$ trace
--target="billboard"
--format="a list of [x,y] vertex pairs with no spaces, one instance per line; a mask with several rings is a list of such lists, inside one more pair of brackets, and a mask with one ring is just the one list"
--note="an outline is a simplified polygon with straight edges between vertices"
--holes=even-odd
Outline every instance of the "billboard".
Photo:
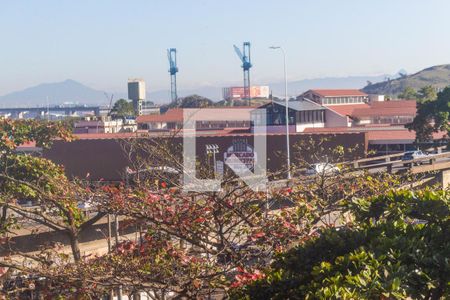
[[[225,87],[227,88],[223,88],[223,98],[226,100],[238,99],[242,99],[246,96],[245,95],[244,87]],[[251,86],[250,89],[250,97],[253,98],[263,98],[268,99],[270,96],[270,91],[269,86]]]

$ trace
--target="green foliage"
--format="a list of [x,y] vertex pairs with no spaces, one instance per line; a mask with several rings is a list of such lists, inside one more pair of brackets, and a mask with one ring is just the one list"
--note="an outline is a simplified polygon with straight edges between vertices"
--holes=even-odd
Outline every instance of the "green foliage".
[[135,114],[133,103],[124,99],[120,99],[115,102],[111,111],[112,116],[117,118],[121,118],[129,116],[134,116]]
[[20,155],[15,152],[18,146],[30,142],[35,142],[36,146],[45,148],[50,147],[53,139],[61,138],[69,141],[72,137],[64,123],[56,122],[57,123],[31,120],[18,120],[0,119],[0,168],[1,172],[0,176],[0,189],[2,196],[8,195],[17,198],[32,198],[36,196],[36,191],[39,189],[46,192],[51,192],[56,187],[51,185],[49,179],[58,181],[59,184],[67,182],[62,169],[46,159],[25,155]]
[[410,87],[406,87],[403,91],[403,92],[398,95],[398,98],[408,100],[416,100],[420,102],[432,101],[436,100],[437,96],[437,94],[436,90],[433,86],[429,85],[420,88],[417,92],[414,88]]
[[403,91],[403,92],[398,95],[398,98],[401,99],[414,100],[418,98],[418,95],[416,91],[411,87],[406,87]]
[[33,120],[20,120],[0,119],[0,153],[3,154],[9,153],[13,151],[19,146],[28,142],[35,142],[36,146],[46,148],[50,147],[53,139],[56,138],[61,138],[67,140],[73,139],[70,132],[65,124],[60,122],[45,122]]
[[424,191],[415,193],[408,191],[398,191],[377,197],[365,199],[356,199],[344,205],[354,217],[354,222],[344,227],[323,229],[316,237],[307,241],[278,257],[267,272],[265,278],[232,292],[232,298],[239,299],[405,299],[409,297],[413,299],[447,299],[450,295],[450,237],[449,233],[450,217],[450,193],[442,191],[438,192]]
[[7,179],[0,180],[0,188],[2,195],[9,195],[10,197],[22,199],[32,199],[38,196],[38,191],[50,193],[57,193],[61,186],[69,183],[64,173],[64,170],[47,159],[25,155],[13,155],[8,157],[0,162],[0,168],[5,171],[2,176],[7,176],[11,179],[5,178]]
[[214,106],[214,102],[211,100],[207,98],[197,95],[192,95],[181,98],[180,97],[177,101],[161,107],[161,111],[164,112],[171,108],[202,108],[207,107]]
[[436,90],[433,86],[429,85],[422,88],[418,91],[418,100],[422,102],[436,100],[437,96],[437,94]]
[[[39,147],[45,148],[50,147],[54,139],[72,140],[72,136],[65,123],[57,122],[50,122],[31,120],[16,120],[0,119],[0,126],[0,226],[0,243],[9,243],[9,238],[5,235],[12,229],[29,226],[23,219],[31,220],[52,230],[64,232],[71,242],[72,253],[75,261],[81,260],[81,254],[76,240],[79,234],[86,226],[102,217],[104,213],[99,213],[89,220],[82,210],[78,207],[78,203],[86,202],[93,197],[90,190],[78,182],[70,182],[65,175],[63,168],[42,157],[25,154],[16,151],[19,146],[25,143],[34,143]],[[18,200],[32,200],[33,207],[20,205]],[[13,245],[9,244],[2,249],[14,249]]]
[[427,101],[418,104],[418,108],[417,115],[413,121],[413,122],[407,125],[408,129],[416,131],[416,140],[420,142],[425,142],[431,140],[433,132],[443,131],[447,133],[450,129],[449,123],[450,119],[450,87],[447,87],[437,95],[437,99],[434,101]]

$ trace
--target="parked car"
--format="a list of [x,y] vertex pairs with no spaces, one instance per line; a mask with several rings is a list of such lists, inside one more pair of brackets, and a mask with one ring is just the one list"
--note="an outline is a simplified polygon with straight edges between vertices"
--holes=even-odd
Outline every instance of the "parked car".
[[310,168],[306,170],[306,175],[312,176],[322,174],[327,175],[336,174],[340,172],[339,168],[333,164],[329,163],[318,163],[311,165],[311,167]]
[[[429,155],[425,153],[420,150],[415,150],[417,151],[411,151],[405,152],[402,158],[402,161],[409,161],[411,160],[423,158],[428,156]],[[404,163],[404,166],[409,166],[412,164],[410,163]],[[417,161],[415,164],[419,164]]]

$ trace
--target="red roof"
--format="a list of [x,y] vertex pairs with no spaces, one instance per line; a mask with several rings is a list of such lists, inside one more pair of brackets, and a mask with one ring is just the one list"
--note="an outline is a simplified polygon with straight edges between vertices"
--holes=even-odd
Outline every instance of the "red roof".
[[[236,120],[241,120],[246,119],[250,120],[250,111],[256,108],[253,106],[236,106],[234,107],[207,107],[198,109],[202,116],[203,120],[217,120],[217,113],[208,115],[208,111],[215,111],[215,112],[223,110],[223,120],[233,120],[233,115],[236,116]],[[176,108],[174,109],[169,109],[165,114],[157,115],[146,115],[138,116],[136,120],[138,124],[139,123],[155,123],[178,122],[183,122],[183,108]],[[228,110],[237,110],[231,114]]]
[[22,149],[35,148],[36,146],[36,142],[34,141],[28,141],[26,142],[25,142],[18,146],[17,149]]
[[369,141],[384,140],[414,140],[415,138],[415,133],[416,132],[405,129],[406,130],[377,130],[369,131],[367,132],[367,136]]
[[331,97],[342,96],[340,97],[347,96],[368,96],[367,94],[356,89],[312,89],[311,91],[323,97]]
[[174,109],[169,109],[166,113],[162,114],[155,114],[138,116],[136,120],[137,123],[153,123],[178,122],[182,122],[183,120],[183,110],[178,108]]
[[354,110],[364,108],[369,108],[371,107],[367,104],[365,103],[362,103],[358,104],[351,104],[333,105],[329,105],[326,107],[334,111],[343,116],[349,116],[353,115]]
[[358,104],[329,105],[326,107],[330,109],[341,115],[346,116],[364,117],[377,116],[416,116],[416,100],[396,100],[394,101],[387,101],[373,102],[369,104],[364,103]]
[[87,133],[73,134],[73,136],[77,139],[83,140],[92,139],[123,139],[143,135],[137,132],[124,132],[120,133]]
[[[349,133],[366,132],[368,141],[394,140],[415,140],[415,132],[404,128],[395,129],[389,126],[384,127],[378,127],[374,128],[360,127],[355,128],[349,127],[323,128],[309,128],[305,129],[304,133]],[[438,132],[433,134],[433,139],[441,139],[446,137],[446,132]]]
[[370,106],[374,108],[396,108],[401,107],[399,108],[408,107],[412,107],[416,108],[417,104],[418,103],[414,100],[392,100],[388,101],[375,101],[370,103]]
[[417,111],[416,106],[416,101],[408,101],[410,100],[404,101],[400,100],[398,101],[374,102],[367,108],[355,109],[352,114],[352,116],[359,117],[384,116],[415,116]]
[[[369,141],[386,140],[415,140],[416,134],[414,131],[410,131],[406,129],[404,130],[377,130],[369,131],[367,132]],[[445,137],[446,137],[446,132],[436,132],[438,133],[433,133],[433,139],[441,139]]]

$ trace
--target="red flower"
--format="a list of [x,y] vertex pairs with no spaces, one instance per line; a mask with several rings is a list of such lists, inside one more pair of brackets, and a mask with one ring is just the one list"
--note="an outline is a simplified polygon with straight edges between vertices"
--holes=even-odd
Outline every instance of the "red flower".
[[235,281],[229,286],[232,288],[236,288],[250,283],[257,280],[261,279],[265,277],[265,274],[262,273],[258,270],[254,270],[253,272],[249,272],[244,269],[240,267],[237,267],[237,270],[240,274],[235,275]]
[[206,221],[207,220],[203,217],[199,217],[195,219],[194,222],[197,223],[202,223]]
[[254,241],[263,237],[266,235],[264,232],[260,231],[261,232],[256,232],[251,235],[250,239],[253,241]]

